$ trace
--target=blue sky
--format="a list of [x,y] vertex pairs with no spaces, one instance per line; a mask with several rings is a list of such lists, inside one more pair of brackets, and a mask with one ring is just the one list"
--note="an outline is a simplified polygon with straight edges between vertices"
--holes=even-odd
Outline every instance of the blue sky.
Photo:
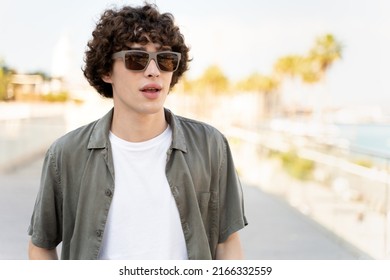
[[[344,46],[343,59],[333,66],[327,78],[328,88],[336,103],[347,104],[390,105],[390,75],[388,67],[390,63],[390,1],[384,0],[241,0],[199,0],[193,1],[155,0],[161,11],[173,13],[191,49],[193,60],[189,74],[193,77],[199,76],[209,64],[218,63],[231,80],[238,80],[254,72],[271,73],[273,63],[280,57],[289,54],[304,54],[312,45],[316,37],[326,33],[332,33]],[[80,69],[86,43],[101,12],[112,5],[140,4],[144,1],[70,0],[0,0],[0,56],[11,67],[23,72],[42,70],[51,74],[53,58],[57,43],[67,34],[72,55],[74,69]]]

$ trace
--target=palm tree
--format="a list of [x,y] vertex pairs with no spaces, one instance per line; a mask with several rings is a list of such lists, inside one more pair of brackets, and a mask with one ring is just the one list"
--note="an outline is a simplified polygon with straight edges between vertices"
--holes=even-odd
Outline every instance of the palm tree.
[[332,64],[337,60],[341,59],[342,55],[342,46],[340,42],[338,42],[332,34],[326,34],[317,38],[314,45],[310,51],[308,57],[312,62],[312,70],[318,72],[320,79],[323,79],[326,73]]
[[223,72],[218,65],[210,65],[205,71],[202,75],[197,82],[198,82],[199,85],[201,90],[205,92],[202,93],[216,95],[223,93],[222,94],[227,92],[229,85],[229,80]]
[[[332,34],[326,34],[317,38],[313,47],[309,51],[308,55],[304,56],[298,55],[291,55],[285,56],[277,60],[277,61],[274,65],[274,70],[280,79],[286,77],[295,82],[299,77],[299,80],[306,84],[315,84],[319,82],[325,82],[325,77],[332,64],[337,60],[341,59],[342,53],[342,47]],[[297,110],[297,108],[293,108],[293,112]]]
[[263,99],[263,108],[259,111],[263,112],[263,116],[267,118],[272,116],[276,109],[277,101],[278,103],[276,92],[279,87],[279,83],[277,79],[273,77],[269,76],[265,76],[258,73],[254,73],[242,81],[237,83],[237,89],[245,91],[251,91],[255,92],[260,95]]
[[[304,65],[305,58],[300,55],[288,55],[280,58],[276,61],[273,67],[273,70],[281,85],[283,80],[284,87],[288,87],[288,93],[286,90],[282,90],[283,97],[281,101],[285,113],[295,115],[299,108],[298,104],[296,104],[296,99],[297,99],[295,91],[300,88],[302,79],[302,72],[304,68],[303,63]],[[291,101],[285,101],[290,100]]]
[[[308,64],[310,69],[306,72],[308,76],[303,76],[302,78],[304,82],[309,83],[316,83],[321,82],[323,89],[324,93],[319,97],[325,98],[325,82],[326,74],[335,61],[342,59],[342,46],[340,42],[336,40],[332,34],[326,34],[322,36],[317,38],[313,47],[311,48],[307,57]],[[322,117],[323,111],[323,107],[326,103],[325,100],[317,100],[317,113],[319,117]]]
[[296,77],[300,75],[301,64],[303,59],[303,57],[299,55],[288,55],[278,59],[274,65],[274,69],[275,73],[282,76],[286,75],[292,78]]
[[191,82],[192,84],[191,89],[194,93],[194,95],[196,106],[196,113],[198,117],[208,119],[212,117],[213,111],[212,109],[221,97],[221,96],[229,92],[229,85],[230,83],[228,77],[226,76],[218,65],[211,65],[206,68],[202,75],[197,79]]

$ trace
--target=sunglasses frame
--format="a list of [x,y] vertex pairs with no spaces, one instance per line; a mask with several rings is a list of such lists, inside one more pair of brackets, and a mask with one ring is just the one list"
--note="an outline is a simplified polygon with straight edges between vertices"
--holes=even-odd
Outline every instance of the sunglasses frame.
[[[112,59],[114,59],[121,58],[125,65],[126,69],[136,72],[141,72],[146,70],[149,64],[152,59],[155,61],[157,66],[160,71],[165,72],[174,72],[177,70],[180,63],[181,57],[181,53],[177,52],[169,51],[149,52],[141,50],[121,50],[123,51],[116,52],[112,55]],[[148,61],[143,69],[139,70],[135,70],[127,68],[125,58],[127,53],[143,53],[148,54]],[[173,54],[177,55],[178,58],[178,62],[174,70],[170,71],[162,70],[159,65],[157,57],[160,54]]]

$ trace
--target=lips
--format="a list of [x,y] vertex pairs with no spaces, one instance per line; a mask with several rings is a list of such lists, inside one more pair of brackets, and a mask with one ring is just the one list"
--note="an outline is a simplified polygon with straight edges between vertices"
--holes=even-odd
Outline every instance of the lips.
[[150,84],[143,86],[140,90],[143,92],[149,92],[156,93],[160,91],[161,91],[162,87],[160,85],[156,84]]
[[142,87],[140,90],[144,96],[145,97],[148,99],[154,99],[158,98],[160,91],[161,93],[162,87],[158,84],[152,83],[154,84],[148,84]]
[[145,88],[147,89],[142,89],[143,92],[157,92],[160,90],[156,88]]

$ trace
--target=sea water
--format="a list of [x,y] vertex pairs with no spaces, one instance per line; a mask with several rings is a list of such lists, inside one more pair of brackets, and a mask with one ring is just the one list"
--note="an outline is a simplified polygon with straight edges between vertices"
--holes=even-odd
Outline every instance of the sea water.
[[383,157],[390,158],[390,124],[338,124],[337,126],[339,129],[339,136],[340,138],[348,140],[349,144],[352,149],[366,151],[370,153],[379,157]]

